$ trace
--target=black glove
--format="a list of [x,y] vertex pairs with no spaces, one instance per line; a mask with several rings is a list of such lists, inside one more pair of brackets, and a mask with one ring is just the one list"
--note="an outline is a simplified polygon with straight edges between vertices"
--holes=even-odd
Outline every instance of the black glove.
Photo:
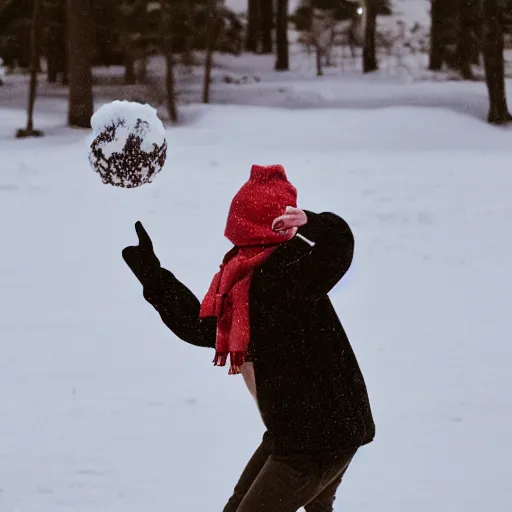
[[122,250],[122,255],[123,259],[141,283],[144,286],[159,275],[160,267],[160,263],[154,252],[151,239],[146,231],[140,221],[136,221],[135,228],[140,243],[136,246],[129,246]]

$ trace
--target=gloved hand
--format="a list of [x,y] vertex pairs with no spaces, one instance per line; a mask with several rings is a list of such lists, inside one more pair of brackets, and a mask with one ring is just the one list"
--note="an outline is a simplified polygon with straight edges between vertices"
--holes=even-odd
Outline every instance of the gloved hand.
[[140,243],[136,246],[129,246],[122,250],[122,255],[123,259],[143,286],[158,274],[160,267],[160,262],[154,252],[152,242],[148,234],[139,220],[135,225],[135,229]]

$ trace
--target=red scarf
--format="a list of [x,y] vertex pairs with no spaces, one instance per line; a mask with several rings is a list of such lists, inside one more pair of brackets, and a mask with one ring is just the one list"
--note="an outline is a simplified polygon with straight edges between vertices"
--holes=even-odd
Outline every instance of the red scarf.
[[201,306],[201,317],[217,316],[217,333],[215,358],[213,362],[217,366],[225,366],[229,354],[230,364],[229,374],[240,374],[240,367],[244,364],[250,340],[249,317],[249,293],[253,272],[269,258],[276,248],[275,246],[269,248],[251,247],[234,249],[227,254],[221,266],[221,270],[214,277]]
[[228,356],[230,360],[229,374],[238,374],[245,361],[250,341],[249,294],[252,277],[255,270],[266,262],[281,243],[289,239],[273,231],[271,227],[273,220],[284,213],[287,206],[296,206],[296,190],[288,181],[284,170],[280,165],[266,167],[252,166],[250,179],[240,190],[232,201],[224,235],[236,246],[225,255],[219,272],[215,275],[201,306],[200,317],[217,317],[216,353],[213,363],[217,366],[225,366]]

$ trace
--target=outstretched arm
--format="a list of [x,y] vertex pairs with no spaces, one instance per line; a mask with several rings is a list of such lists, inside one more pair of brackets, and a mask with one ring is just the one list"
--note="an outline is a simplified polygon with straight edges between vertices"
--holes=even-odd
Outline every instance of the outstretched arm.
[[199,318],[200,304],[195,295],[169,271],[161,267],[159,261],[154,252],[151,239],[140,222],[136,222],[135,227],[139,240],[139,245],[127,247],[122,251],[123,258],[142,285],[145,299],[154,307],[167,327],[177,336],[191,345],[214,348],[216,339],[216,320],[212,318],[202,320]]
[[144,286],[143,296],[157,311],[165,325],[178,337],[184,341],[196,346],[215,348],[216,339],[216,318],[199,319],[200,303],[196,296],[170,272],[164,268],[160,268],[157,276]]

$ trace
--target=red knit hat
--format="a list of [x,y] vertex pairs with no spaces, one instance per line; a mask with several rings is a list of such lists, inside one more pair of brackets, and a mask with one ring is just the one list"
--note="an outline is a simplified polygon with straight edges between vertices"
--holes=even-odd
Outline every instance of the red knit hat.
[[297,190],[288,180],[283,166],[279,165],[263,166],[253,165],[249,179],[233,198],[229,212],[225,232],[225,236],[237,247],[274,244],[288,240],[286,236],[280,235],[272,230],[272,223],[274,219],[284,214],[287,206],[297,207]]

